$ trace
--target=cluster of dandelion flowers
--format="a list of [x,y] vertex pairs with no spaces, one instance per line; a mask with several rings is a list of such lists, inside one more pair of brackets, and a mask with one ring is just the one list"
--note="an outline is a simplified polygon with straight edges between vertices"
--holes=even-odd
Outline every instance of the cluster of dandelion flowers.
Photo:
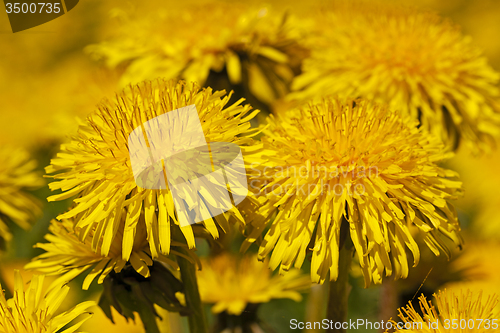
[[300,292],[308,289],[311,284],[309,277],[303,274],[297,269],[292,270],[285,276],[273,276],[267,265],[267,261],[263,263],[258,261],[255,255],[246,255],[240,258],[224,253],[215,257],[202,260],[202,268],[197,274],[201,299],[204,303],[213,304],[212,311],[216,313],[226,312],[231,315],[241,315],[248,305],[266,303],[274,299],[288,298],[299,302],[302,298]]
[[6,300],[3,291],[0,294],[0,331],[7,333],[56,333],[76,319],[75,323],[63,332],[76,332],[83,323],[90,318],[92,313],[87,310],[95,305],[95,302],[89,301],[81,303],[69,310],[60,314],[54,315],[69,291],[69,286],[64,286],[50,291],[46,294],[42,295],[44,275],[35,275],[31,280],[30,285],[26,291],[24,291],[24,284],[20,273],[16,269],[15,274],[15,283],[14,298]]
[[[406,308],[399,309],[399,316],[403,322],[398,325],[404,328],[396,330],[396,332],[431,333],[458,332],[463,333],[474,332],[478,333],[498,331],[500,319],[500,311],[495,311],[495,307],[499,302],[497,294],[490,295],[484,299],[482,291],[475,293],[469,291],[456,294],[445,290],[433,295],[436,301],[436,307],[422,295],[419,298],[420,313],[416,310],[410,302]],[[397,323],[393,322],[393,327],[396,327]]]
[[419,230],[423,233],[425,243],[437,256],[442,252],[450,255],[445,238],[449,238],[457,245],[461,244],[456,213],[449,201],[460,193],[461,185],[455,172],[441,168],[436,164],[450,155],[438,139],[417,128],[415,122],[386,107],[363,100],[340,99],[331,96],[290,111],[277,118],[270,116],[262,138],[263,148],[248,161],[254,163],[250,176],[250,187],[259,203],[257,212],[248,214],[247,223],[250,227],[245,246],[259,238],[270,220],[270,228],[260,246],[259,255],[261,259],[272,253],[270,264],[273,269],[280,266],[280,272],[301,266],[308,250],[312,248],[311,278],[315,282],[323,283],[329,271],[331,281],[338,277],[338,267],[341,224],[348,222],[348,228],[367,286],[372,281],[380,283],[383,275],[405,278],[408,274],[407,248],[412,252],[414,266],[419,262],[420,251],[411,233]]
[[[75,196],[73,207],[57,219],[74,218],[75,227],[81,239],[94,229],[92,244],[93,251],[100,247],[102,255],[107,256],[113,243],[122,241],[122,256],[125,261],[129,260],[134,245],[140,216],[144,214],[146,235],[153,260],[161,254],[169,254],[173,238],[171,228],[179,227],[179,223],[170,189],[148,189],[139,187],[135,180],[129,155],[128,138],[131,132],[146,122],[170,111],[188,106],[195,105],[206,142],[228,142],[240,146],[243,151],[252,141],[250,135],[254,133],[249,122],[258,111],[253,111],[249,105],[241,106],[243,98],[231,105],[227,104],[232,94],[226,95],[224,91],[213,92],[211,88],[201,89],[197,84],[158,79],[152,82],[145,82],[129,87],[116,96],[116,100],[103,102],[79,129],[77,134],[70,143],[61,145],[61,151],[46,169],[56,181],[49,184],[51,190],[62,190],[62,193],[49,197],[48,201],[59,200]],[[185,239],[177,239],[191,248],[195,246],[193,229],[201,227],[203,232],[217,238],[220,231],[228,228],[229,215],[237,210],[232,211],[206,220],[202,223],[180,227]],[[181,123],[158,130],[155,134],[163,140],[182,134],[185,123]],[[122,239],[116,239],[122,214],[126,214]],[[223,186],[227,192],[226,183],[213,185],[217,187]]]
[[165,11],[155,8],[154,15],[146,15],[132,19],[129,13],[121,13],[124,20],[123,31],[113,39],[87,48],[93,57],[104,60],[109,68],[124,67],[121,82],[126,84],[159,77],[170,79],[177,78],[198,82],[200,85],[226,89],[230,85],[245,84],[253,95],[265,102],[270,102],[288,92],[291,81],[300,69],[300,64],[307,52],[300,43],[303,32],[300,28],[302,22],[289,15],[274,11],[267,7],[254,4],[228,3],[217,1],[209,1],[204,3],[190,4],[173,4]]
[[365,4],[356,6],[344,5],[329,11],[318,20],[321,31],[311,42],[311,56],[304,61],[303,72],[294,82],[295,98],[299,99],[324,93],[360,97],[386,103],[392,107],[400,109],[420,121],[420,125],[441,137],[446,144],[455,149],[462,140],[472,151],[489,150],[494,144],[494,137],[499,133],[500,115],[500,91],[497,85],[500,75],[488,65],[487,60],[472,43],[470,37],[464,37],[457,26],[429,12],[417,12],[411,9],[384,7],[375,8]]
[[36,162],[30,158],[29,154],[25,150],[2,147],[0,150],[0,248],[5,249],[5,243],[9,241],[12,237],[6,222],[11,221],[26,229],[30,227],[30,223],[41,211],[39,202],[31,195],[27,191],[41,187],[44,183],[43,178],[34,170],[36,166]]

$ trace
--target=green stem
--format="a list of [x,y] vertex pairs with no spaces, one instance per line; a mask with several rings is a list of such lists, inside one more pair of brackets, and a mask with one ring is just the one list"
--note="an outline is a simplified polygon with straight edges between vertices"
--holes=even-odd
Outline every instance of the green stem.
[[[306,305],[305,322],[318,322],[327,317],[326,312],[328,297],[328,283],[325,283],[321,285],[320,284],[312,286],[309,293]],[[313,333],[324,332],[316,328],[310,327],[312,328],[305,328],[303,333]]]
[[[199,292],[196,276],[196,266],[188,260],[178,255],[177,259],[180,269],[181,276],[184,286],[187,306],[191,313],[188,317],[189,328],[191,333],[208,333],[208,327]],[[178,251],[188,256],[188,251],[180,247]]]
[[139,307],[138,310],[139,315],[143,324],[146,333],[161,333],[160,329],[159,329],[155,314],[151,311],[148,309],[144,307],[143,308]]
[[349,284],[349,274],[353,251],[352,244],[348,244],[350,240],[347,240],[340,249],[339,254],[339,273],[336,281],[331,281],[330,284],[329,296],[327,312],[327,317],[333,324],[327,332],[340,332],[344,333],[348,331],[342,328],[338,329],[335,328],[335,323],[338,322],[343,323],[347,321],[348,307],[348,299],[351,288]]
[[[399,296],[396,282],[393,278],[384,280],[381,287],[381,293],[379,313],[379,321],[383,321],[386,322],[390,319],[398,318],[397,317],[398,302]],[[394,329],[386,331],[390,333],[395,331]],[[387,332],[382,330],[379,332]]]
[[133,307],[138,313],[140,317],[144,327],[146,333],[161,333],[158,326],[157,321],[157,317],[155,309],[153,304],[149,301],[141,287],[138,282],[135,282],[130,284],[132,288],[132,292],[136,299],[133,303]]

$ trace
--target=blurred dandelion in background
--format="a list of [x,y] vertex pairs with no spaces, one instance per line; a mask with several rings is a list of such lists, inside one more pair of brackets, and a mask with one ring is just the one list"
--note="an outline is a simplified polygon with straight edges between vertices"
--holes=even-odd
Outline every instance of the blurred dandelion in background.
[[455,148],[462,142],[473,151],[484,150],[489,151],[494,144],[494,137],[499,134],[500,114],[500,91],[498,87],[499,73],[490,67],[487,60],[469,37],[464,36],[457,25],[430,12],[414,10],[402,7],[360,3],[350,4],[343,3],[327,7],[324,14],[318,14],[318,27],[323,33],[312,34],[310,42],[311,57],[304,61],[303,73],[294,80],[294,87],[297,91],[291,97],[299,100],[321,94],[337,94],[350,97],[361,97],[389,104],[392,108],[401,110],[420,122],[420,126],[441,137],[450,147]]
[[243,84],[247,92],[258,98],[262,102],[270,103],[288,92],[291,81],[300,69],[301,60],[307,55],[307,49],[300,44],[305,32],[302,28],[302,21],[283,11],[255,3],[235,3],[216,1],[204,1],[181,4],[177,3],[166,9],[160,9],[142,16],[135,12],[141,9],[117,10],[113,14],[121,19],[122,31],[110,40],[87,47],[87,51],[96,59],[102,59],[109,68],[123,68],[121,80],[122,85],[160,77],[168,79],[184,79],[189,82],[194,81],[203,86],[210,86],[216,89],[227,89],[234,85]]
[[[463,278],[458,281],[450,281],[443,286],[448,290],[454,292],[461,290],[470,290],[473,292],[478,292],[482,290],[500,295],[500,269],[497,258],[500,256],[500,245],[497,239],[493,238],[489,240],[482,240],[468,239],[469,246],[465,247],[463,252],[452,264],[452,269],[462,271]],[[500,311],[500,304],[497,304],[497,310]]]
[[215,331],[241,332],[239,331],[262,332],[261,326],[267,326],[257,317],[257,310],[260,304],[266,303],[274,299],[286,298],[298,302],[302,299],[301,292],[305,292],[311,285],[310,278],[297,269],[293,269],[285,276],[273,275],[269,268],[267,259],[264,263],[258,261],[256,255],[250,254],[240,257],[228,253],[224,253],[211,258],[203,259],[202,264],[203,269],[197,273],[202,302],[212,305],[212,312],[218,315]]
[[41,213],[41,204],[38,199],[28,192],[39,188],[45,183],[42,177],[35,169],[37,162],[30,156],[28,152],[21,149],[15,149],[12,147],[0,147],[0,248],[5,251],[8,242],[12,239],[12,235],[9,230],[8,223],[13,222],[27,230]]

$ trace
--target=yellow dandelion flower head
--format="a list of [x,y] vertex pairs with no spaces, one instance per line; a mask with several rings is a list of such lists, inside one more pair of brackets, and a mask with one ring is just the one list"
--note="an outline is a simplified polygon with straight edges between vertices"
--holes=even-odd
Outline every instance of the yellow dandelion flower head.
[[[95,58],[105,60],[107,66],[112,68],[124,64],[126,68],[121,79],[121,83],[135,82],[158,77],[179,78],[205,85],[210,73],[226,73],[222,81],[237,84],[248,81],[250,89],[255,96],[267,103],[285,94],[306,53],[305,49],[299,43],[303,34],[300,22],[292,16],[273,10],[267,6],[254,3],[211,1],[203,1],[194,3],[172,4],[163,9],[159,3],[151,13],[132,19],[130,13],[119,11],[115,13],[124,20],[123,31],[113,40],[89,46],[88,50]],[[210,86],[216,82],[209,82]]]
[[[399,316],[403,322],[398,325],[404,329],[397,329],[396,332],[421,333],[440,333],[448,332],[465,333],[470,332],[481,333],[498,331],[500,319],[500,312],[493,310],[499,301],[497,294],[489,295],[484,301],[482,291],[477,293],[473,293],[468,290],[465,292],[461,291],[458,295],[445,290],[433,295],[436,301],[435,306],[422,295],[419,298],[419,304],[422,315],[416,310],[410,302],[406,308],[399,309]],[[397,324],[393,322],[395,328]]]
[[[253,133],[249,121],[259,111],[252,111],[249,105],[242,106],[243,99],[228,105],[231,94],[226,95],[224,91],[214,91],[210,88],[201,90],[197,84],[173,81],[158,80],[131,86],[118,94],[115,101],[104,101],[79,129],[77,134],[70,143],[61,145],[61,151],[46,169],[56,181],[49,184],[50,189],[63,191],[48,198],[49,202],[76,196],[74,207],[57,219],[75,218],[75,228],[82,239],[94,229],[92,244],[94,250],[100,247],[102,256],[108,256],[114,243],[122,241],[122,259],[129,261],[138,233],[138,222],[144,213],[146,235],[153,260],[161,254],[168,254],[177,229],[172,232],[171,228],[180,228],[170,188],[157,189],[143,188],[137,185],[129,152],[129,135],[146,122],[173,110],[186,110],[186,106],[195,105],[206,142],[228,142],[242,147],[253,142],[249,135]],[[176,239],[188,244],[191,249],[195,246],[193,229],[201,229],[214,238],[218,237],[221,228],[227,231],[229,215],[237,212],[235,208],[231,212],[207,219],[201,224],[181,226],[180,230],[185,239]],[[155,133],[161,141],[185,134],[184,130],[189,130],[188,124],[195,119],[183,119],[172,126],[159,127]],[[121,223],[122,213],[125,219],[123,235],[118,235],[117,231]],[[227,192],[226,183],[213,185]],[[141,146],[146,152],[150,146]],[[201,205],[201,202],[192,203],[188,205]],[[172,156],[177,152],[174,146]]]
[[301,90],[294,95],[298,99],[324,93],[361,97],[387,103],[419,120],[421,126],[442,137],[444,142],[456,148],[461,140],[474,151],[487,150],[494,145],[493,137],[499,133],[500,115],[499,90],[497,86],[500,75],[489,66],[485,57],[472,43],[470,38],[463,35],[457,26],[432,13],[396,7],[374,6],[364,3],[356,5],[341,5],[329,11],[319,21],[322,30],[310,41],[311,57],[304,61],[303,72],[294,83],[294,88]]
[[273,299],[286,298],[299,302],[302,298],[300,291],[306,291],[311,285],[309,277],[305,276],[297,269],[292,270],[289,275],[283,276],[277,275],[273,276],[271,271],[268,267],[267,262],[263,263],[257,260],[257,255],[246,255],[240,258],[224,253],[215,257],[202,260],[202,269],[197,274],[201,298],[204,303],[213,304],[212,311],[216,313],[226,312],[232,315],[240,315],[249,303],[256,304],[266,303]]
[[384,106],[362,100],[341,99],[331,96],[290,111],[278,118],[270,116],[262,138],[263,148],[246,162],[251,163],[249,186],[259,202],[257,214],[249,214],[247,223],[251,226],[245,247],[258,238],[271,218],[270,228],[260,246],[259,257],[263,258],[272,252],[270,264],[273,269],[279,267],[282,272],[302,265],[308,250],[312,250],[311,276],[313,281],[323,283],[329,271],[331,280],[337,279],[341,225],[347,225],[367,286],[372,281],[380,283],[383,275],[405,278],[408,274],[407,248],[412,252],[414,266],[419,262],[420,251],[411,233],[419,230],[423,233],[425,242],[436,255],[450,252],[443,238],[449,238],[457,245],[461,243],[456,213],[449,201],[459,194],[461,185],[455,172],[441,168],[436,164],[453,153],[444,153],[444,147],[439,140],[417,128],[415,122]]
[[77,322],[72,325],[68,331],[75,332],[84,322],[90,318],[92,313],[87,310],[96,305],[94,301],[89,301],[81,303],[69,310],[55,316],[57,310],[69,291],[69,286],[64,286],[59,289],[54,289],[42,296],[44,275],[34,275],[26,292],[24,291],[24,284],[20,272],[15,270],[15,288],[13,298],[6,300],[3,292],[0,293],[0,331],[7,333],[54,333],[59,332],[62,328],[78,318]]
[[[67,283],[91,268],[83,283],[83,289],[87,290],[93,281],[98,277],[98,283],[102,284],[105,278],[112,272],[120,273],[128,262],[135,271],[146,278],[150,277],[150,268],[153,264],[146,236],[146,231],[144,217],[142,216],[137,223],[137,231],[129,261],[125,261],[122,257],[122,242],[113,242],[107,255],[102,255],[100,247],[94,250],[91,245],[94,238],[95,228],[86,235],[83,242],[73,229],[74,222],[64,219],[60,221],[52,220],[49,229],[50,233],[44,237],[49,243],[39,243],[35,246],[42,249],[46,252],[33,259],[25,268],[35,270],[48,276],[55,275],[61,275],[50,286],[56,286]],[[157,260],[177,269],[177,263],[164,255],[159,254]],[[125,219],[123,217],[115,238],[121,240],[124,230]],[[173,240],[171,254],[180,254],[175,250],[175,246],[186,246]]]
[[0,247],[5,249],[5,242],[9,241],[12,237],[7,224],[8,221],[12,221],[26,229],[30,227],[30,223],[41,211],[39,202],[26,191],[35,189],[41,187],[44,183],[43,178],[35,171],[36,163],[25,150],[2,147],[0,150]]

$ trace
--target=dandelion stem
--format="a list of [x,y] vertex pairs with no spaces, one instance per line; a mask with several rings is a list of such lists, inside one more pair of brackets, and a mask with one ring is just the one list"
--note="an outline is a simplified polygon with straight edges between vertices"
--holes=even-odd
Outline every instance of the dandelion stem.
[[140,307],[137,309],[142,322],[143,322],[144,327],[146,333],[161,333],[160,329],[159,329],[155,314],[149,309]]
[[[398,300],[398,293],[396,281],[393,279],[386,279],[382,284],[381,288],[381,293],[379,313],[379,321],[383,321],[386,322],[390,319],[396,318],[398,313],[396,312],[399,307]],[[393,329],[388,329],[387,332],[393,332]],[[386,332],[385,330],[381,329],[380,332]]]
[[[179,256],[177,257],[181,275],[184,286],[187,306],[191,312],[191,313],[188,317],[189,328],[191,333],[208,333],[208,327],[199,292],[196,276],[196,269],[195,265],[185,258]],[[184,248],[179,248],[178,252],[188,255],[188,253]]]
[[[326,283],[322,285],[316,285],[312,286],[310,291],[308,297],[306,308],[305,321],[308,322],[318,322],[325,318],[326,318],[326,311],[328,299],[328,295],[329,285]],[[315,333],[320,332],[314,328],[306,328],[303,333]]]
[[[351,242],[347,235],[347,238],[344,242],[339,251],[339,273],[336,281],[331,281],[330,284],[329,296],[327,312],[327,318],[335,323],[336,322],[342,323],[347,321],[348,307],[348,299],[351,288],[349,284],[349,274],[353,251],[353,247]],[[326,332],[340,332],[344,333],[348,331],[342,328],[338,329],[331,325],[329,330]]]

